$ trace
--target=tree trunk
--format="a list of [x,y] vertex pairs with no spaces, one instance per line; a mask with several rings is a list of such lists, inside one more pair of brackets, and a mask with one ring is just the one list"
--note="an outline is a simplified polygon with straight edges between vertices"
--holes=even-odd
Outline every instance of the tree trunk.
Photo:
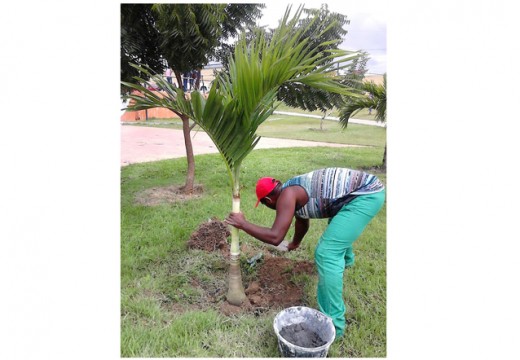
[[[193,151],[193,147],[190,134],[191,130],[189,123],[189,117],[186,116],[177,112],[175,112],[182,120],[184,138],[186,151],[187,165],[187,171],[186,180],[184,188],[184,194],[192,194],[194,186],[195,170],[195,164]],[[182,74],[174,69],[173,72],[177,81],[177,86],[182,89]]]
[[182,88],[183,84],[182,86],[182,74],[176,71],[174,71],[174,74],[177,81],[177,86],[178,88]]
[[187,161],[187,166],[188,164],[187,170],[186,181],[184,189],[185,194],[192,194],[194,186],[195,170],[195,163],[194,159],[193,148],[190,134],[189,117],[185,116],[186,115],[181,115],[182,122],[183,126],[183,132],[185,144]]
[[383,156],[382,169],[386,171],[386,164],[387,148],[387,144],[385,143],[384,155]]
[[[237,228],[231,226],[231,233],[230,264],[228,280],[228,292],[226,298],[230,304],[240,306],[246,297],[242,282],[239,258],[240,254],[239,241],[239,233]],[[236,213],[240,212],[240,193],[239,178],[240,166],[237,166],[233,171],[232,178],[233,176],[233,201],[232,212]]]

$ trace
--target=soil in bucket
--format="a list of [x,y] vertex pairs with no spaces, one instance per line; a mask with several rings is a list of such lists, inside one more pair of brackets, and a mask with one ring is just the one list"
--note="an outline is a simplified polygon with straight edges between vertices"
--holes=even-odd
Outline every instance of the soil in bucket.
[[297,324],[293,324],[282,328],[279,334],[289,342],[295,345],[306,348],[312,348],[319,347],[326,344],[326,341],[322,340],[320,336],[313,331],[306,323],[299,323]]

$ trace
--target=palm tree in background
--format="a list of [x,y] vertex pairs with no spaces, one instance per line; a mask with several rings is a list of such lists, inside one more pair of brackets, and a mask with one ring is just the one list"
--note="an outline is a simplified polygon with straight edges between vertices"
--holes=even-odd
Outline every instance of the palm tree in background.
[[[362,109],[374,109],[376,112],[375,118],[377,121],[386,123],[386,100],[387,96],[386,91],[387,82],[385,73],[383,77],[383,84],[377,84],[373,82],[363,82],[359,85],[359,89],[365,93],[365,96],[361,97],[355,97],[349,98],[344,106],[339,111],[340,115],[339,118],[343,128],[346,128],[348,124],[348,120]],[[386,169],[386,143],[382,163],[382,169]]]
[[[274,105],[278,91],[282,85],[290,83],[301,83],[316,89],[338,93],[353,98],[359,96],[355,90],[340,84],[335,77],[337,63],[347,63],[356,57],[354,53],[337,49],[330,49],[318,52],[304,35],[306,28],[297,27],[303,8],[299,7],[293,18],[289,20],[291,8],[289,5],[279,26],[269,40],[261,29],[257,29],[252,41],[248,42],[243,32],[237,43],[233,56],[229,61],[229,73],[220,72],[206,99],[199,91],[193,91],[188,99],[181,88],[174,88],[159,75],[153,73],[145,67],[135,66],[165,90],[163,93],[153,93],[138,83],[147,83],[144,79],[136,77],[137,84],[127,83],[123,84],[141,92],[127,96],[135,102],[128,109],[139,110],[157,107],[164,107],[187,115],[208,134],[224,159],[229,174],[232,187],[232,212],[240,212],[240,173],[242,162],[254,148],[260,139],[256,132],[258,128],[275,110]],[[238,229],[231,227],[230,267],[227,299],[230,304],[240,305],[245,298],[239,263],[239,236]],[[314,17],[309,26],[315,21],[320,21],[319,17]],[[342,39],[332,40],[340,43]]]

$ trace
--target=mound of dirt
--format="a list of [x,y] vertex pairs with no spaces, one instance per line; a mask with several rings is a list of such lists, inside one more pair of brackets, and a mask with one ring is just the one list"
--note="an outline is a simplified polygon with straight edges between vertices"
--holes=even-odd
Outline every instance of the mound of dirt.
[[225,254],[229,252],[229,245],[226,238],[230,236],[230,232],[227,225],[214,217],[207,222],[201,224],[197,230],[193,232],[187,244],[188,248],[202,250],[210,252],[220,250]]
[[294,283],[292,277],[299,274],[315,274],[313,263],[306,261],[297,261],[280,257],[273,257],[268,255],[260,266],[258,273],[258,280],[251,282],[246,289],[245,292],[247,298],[241,306],[234,306],[225,301],[220,305],[220,311],[228,316],[238,314],[244,312],[251,312],[257,315],[273,308],[277,308],[281,309],[292,306],[305,305],[303,297],[303,285]]
[[294,283],[292,279],[293,275],[306,274],[314,274],[314,268],[313,263],[306,261],[297,261],[280,257],[271,257],[265,259],[258,272],[258,281],[250,283],[246,290],[246,294],[253,307],[268,308],[279,306],[283,308],[298,305],[302,305],[303,291],[302,286]]
[[[299,261],[277,256],[269,251],[263,251],[263,258],[258,264],[256,279],[248,284],[245,293],[247,298],[241,306],[234,306],[225,301],[220,304],[220,311],[228,316],[245,312],[251,312],[257,315],[272,308],[283,308],[300,305],[304,305],[303,284],[296,284],[293,280],[294,275],[307,274],[315,274],[315,269],[313,263],[309,261]],[[227,242],[230,232],[227,225],[214,217],[207,222],[201,224],[197,230],[192,234],[188,242],[188,248],[211,252],[220,250],[225,257],[229,258],[229,246]],[[243,244],[242,253],[247,254],[254,252]]]

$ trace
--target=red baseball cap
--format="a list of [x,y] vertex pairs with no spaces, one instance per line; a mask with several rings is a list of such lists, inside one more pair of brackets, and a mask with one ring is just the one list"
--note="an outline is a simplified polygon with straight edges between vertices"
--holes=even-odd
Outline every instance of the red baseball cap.
[[265,197],[276,187],[277,183],[276,179],[269,177],[264,177],[259,179],[256,185],[256,189],[257,201],[255,207],[257,207],[261,199]]

